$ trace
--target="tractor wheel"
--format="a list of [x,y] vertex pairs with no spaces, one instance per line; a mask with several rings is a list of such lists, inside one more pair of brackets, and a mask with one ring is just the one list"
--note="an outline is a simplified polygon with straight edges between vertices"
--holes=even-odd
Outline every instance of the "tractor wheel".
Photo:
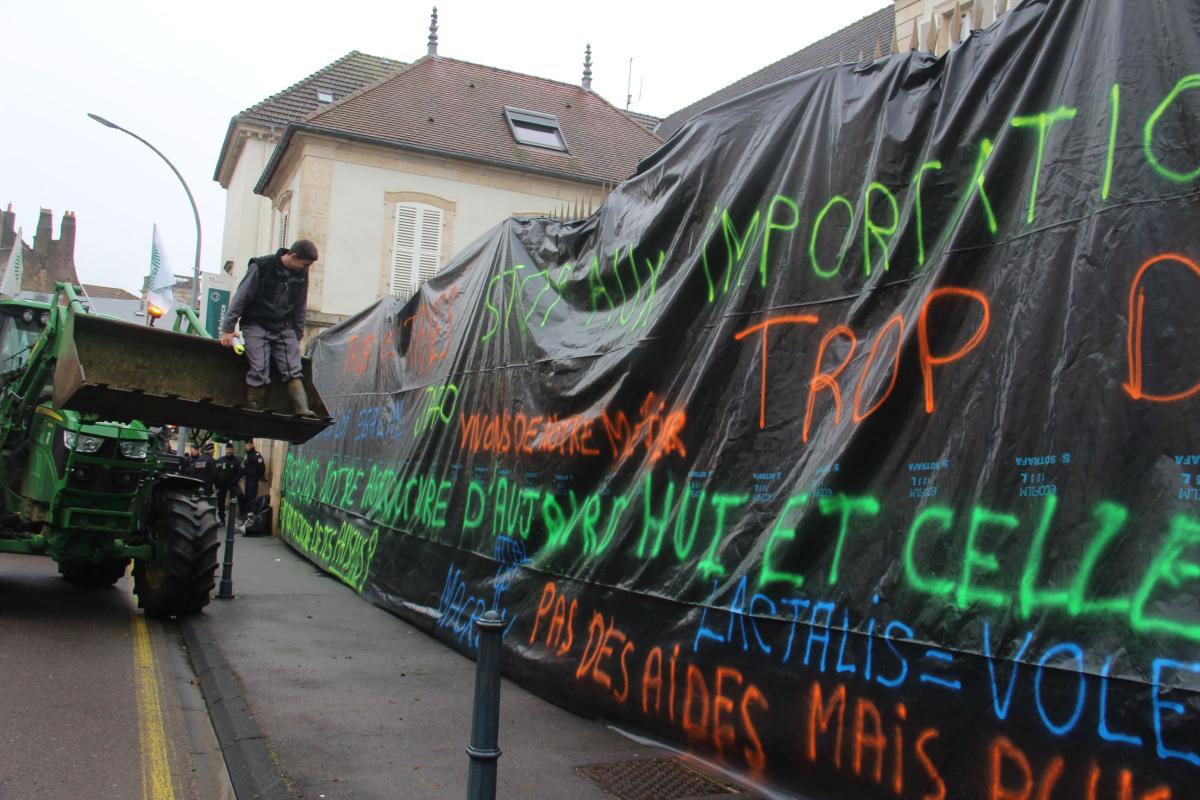
[[59,564],[59,572],[67,582],[79,586],[89,588],[104,588],[112,585],[124,576],[129,563],[128,559],[111,558],[97,563],[82,561],[67,561]]
[[219,528],[214,507],[204,499],[181,492],[167,491],[159,496],[152,529],[153,536],[164,548],[156,561],[134,560],[134,589],[139,605],[147,615],[158,618],[178,617],[196,612],[208,604],[218,561]]

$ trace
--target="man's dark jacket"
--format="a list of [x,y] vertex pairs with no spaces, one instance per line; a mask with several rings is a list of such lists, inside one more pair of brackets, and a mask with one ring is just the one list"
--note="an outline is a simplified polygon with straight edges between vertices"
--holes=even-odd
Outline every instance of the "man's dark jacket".
[[214,461],[211,456],[202,451],[200,455],[193,460],[190,465],[189,473],[207,484],[212,483],[214,476],[213,472],[214,466]]
[[279,332],[290,328],[296,332],[298,338],[303,336],[307,310],[308,270],[292,270],[282,265],[281,257],[290,251],[283,247],[274,254],[257,257],[249,260],[248,269],[237,290],[226,315],[223,331],[231,333],[240,319],[244,328],[249,323],[273,332]]
[[228,488],[234,486],[241,477],[243,471],[240,459],[235,455],[225,455],[216,462],[213,480],[217,487]]
[[248,481],[260,481],[265,473],[265,460],[261,453],[256,450],[246,452],[243,466],[245,476]]

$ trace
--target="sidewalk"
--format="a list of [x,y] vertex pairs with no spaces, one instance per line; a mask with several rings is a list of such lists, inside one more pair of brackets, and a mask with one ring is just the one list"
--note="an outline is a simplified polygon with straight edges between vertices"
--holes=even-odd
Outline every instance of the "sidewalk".
[[[279,540],[238,537],[235,548],[233,601],[214,600],[192,624],[207,629],[240,683],[246,703],[293,795],[297,800],[465,798],[475,663],[394,616],[361,600],[353,591],[318,570]],[[506,799],[590,800],[607,797],[591,780],[578,774],[575,768],[600,763],[663,757],[666,753],[628,740],[599,723],[579,718],[504,680],[502,688],[498,797]]]

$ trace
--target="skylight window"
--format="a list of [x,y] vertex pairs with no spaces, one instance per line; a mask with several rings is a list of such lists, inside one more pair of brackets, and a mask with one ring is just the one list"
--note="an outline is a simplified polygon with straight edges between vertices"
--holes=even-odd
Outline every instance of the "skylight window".
[[513,137],[518,143],[562,151],[567,151],[567,147],[556,117],[552,115],[509,107],[505,107],[505,115]]
[[319,103],[331,103],[333,100],[333,96],[331,92],[319,90],[317,92],[317,98]]

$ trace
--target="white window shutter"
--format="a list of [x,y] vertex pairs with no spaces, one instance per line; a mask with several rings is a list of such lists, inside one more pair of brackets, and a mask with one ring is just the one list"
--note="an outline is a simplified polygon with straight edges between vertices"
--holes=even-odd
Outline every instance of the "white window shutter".
[[440,264],[443,216],[442,209],[420,204],[399,203],[396,207],[395,227],[392,250],[392,262],[390,290],[395,296],[406,297],[416,292],[424,282],[436,275]]
[[286,211],[280,214],[280,231],[278,247],[283,248],[288,247],[289,243],[287,242],[289,214]]
[[433,277],[438,271],[442,249],[441,245],[443,221],[443,211],[439,208],[427,206],[423,208],[420,231],[421,241],[419,260],[419,280],[423,283]]
[[417,226],[418,212],[416,206],[408,204],[397,204],[392,251],[392,263],[390,289],[392,294],[401,297],[407,297],[413,290],[412,285],[414,281],[417,249]]

